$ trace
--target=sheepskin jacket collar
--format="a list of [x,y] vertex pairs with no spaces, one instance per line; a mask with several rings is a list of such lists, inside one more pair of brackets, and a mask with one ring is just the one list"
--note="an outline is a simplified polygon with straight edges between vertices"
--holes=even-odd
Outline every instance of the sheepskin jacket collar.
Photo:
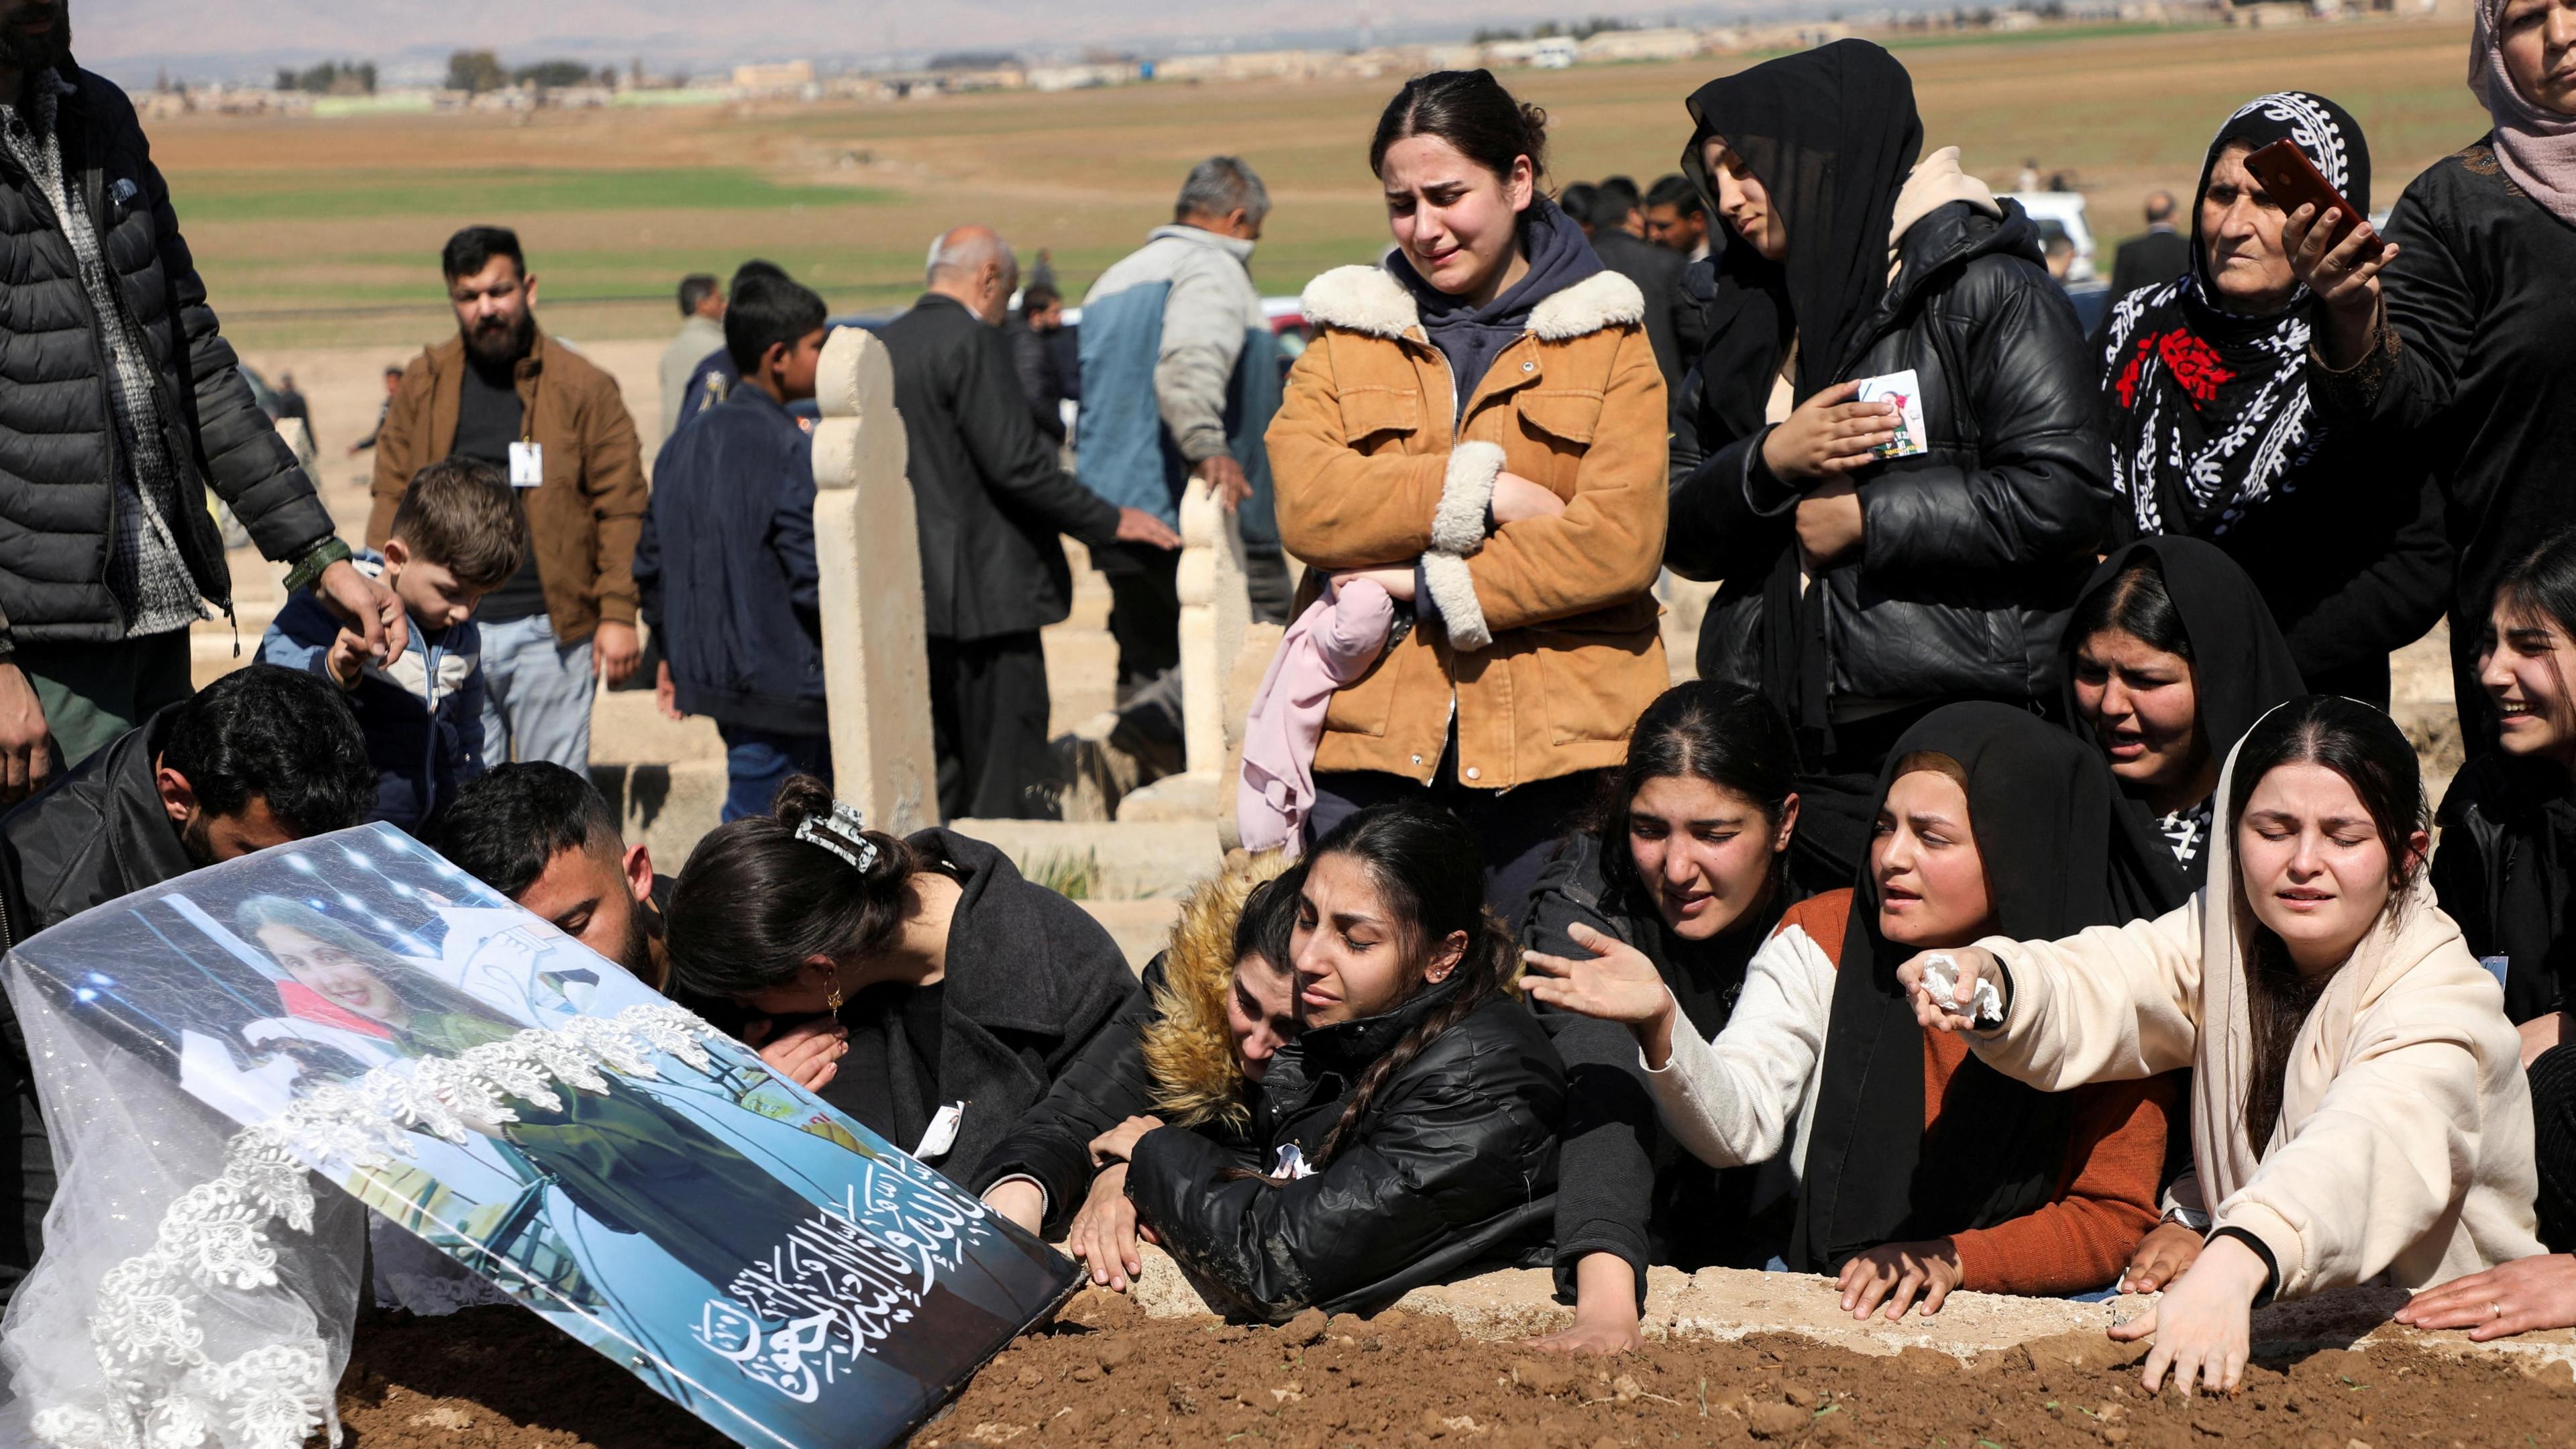
[[[1323,272],[1308,285],[1301,297],[1302,314],[1309,323],[1390,339],[1407,339],[1428,344],[1415,297],[1409,289],[1381,266],[1348,265]],[[1635,283],[1619,273],[1600,270],[1543,298],[1528,309],[1525,332],[1544,341],[1564,341],[1619,326],[1642,326],[1645,300]]]
[[1250,1123],[1253,1090],[1243,1077],[1233,1047],[1226,1009],[1234,978],[1233,936],[1246,899],[1253,889],[1277,873],[1284,862],[1266,855],[1253,872],[1232,872],[1199,891],[1186,904],[1162,957],[1162,977],[1152,996],[1153,1015],[1140,1035],[1156,1111],[1170,1124],[1190,1128],[1213,1124],[1241,1133]]

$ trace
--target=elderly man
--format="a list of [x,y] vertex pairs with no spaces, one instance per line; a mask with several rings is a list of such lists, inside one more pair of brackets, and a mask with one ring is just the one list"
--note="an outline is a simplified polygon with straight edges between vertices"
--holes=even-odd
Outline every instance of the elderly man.
[[222,540],[203,503],[207,488],[224,500],[266,558],[291,565],[289,589],[311,588],[339,614],[361,620],[376,659],[399,657],[406,631],[401,603],[355,569],[311,483],[258,407],[218,324],[125,91],[72,62],[69,17],[60,0],[12,0],[0,25],[0,263],[7,314],[0,322],[0,807],[15,802],[191,690],[189,627],[213,604],[230,611],[231,581]]
[[726,347],[723,322],[728,296],[713,274],[697,273],[685,277],[678,286],[677,303],[683,320],[678,331],[664,349],[658,362],[661,438],[666,440],[678,427],[684,398],[694,369],[704,360]]
[[880,330],[894,368],[896,404],[906,428],[921,547],[940,807],[945,818],[1045,816],[1054,810],[1038,789],[1047,772],[1048,685],[1038,631],[1069,613],[1071,580],[1059,533],[1093,545],[1132,544],[1169,552],[1180,543],[1170,524],[1142,508],[1111,503],[1064,472],[1032,419],[1000,327],[1018,278],[1012,251],[989,228],[966,225],[944,234],[930,247],[926,291],[913,308]]
[[2149,228],[2145,233],[2121,243],[2116,250],[2110,296],[2115,300],[2141,288],[2161,285],[2175,280],[2190,269],[2190,243],[2175,223],[2176,201],[2171,192],[2160,190],[2150,193],[2144,201],[2144,216]]
[[[1260,178],[1238,157],[1216,156],[1195,165],[1181,187],[1171,224],[1152,229],[1145,246],[1114,264],[1089,289],[1079,331],[1083,402],[1077,423],[1077,465],[1083,484],[1103,497],[1176,525],[1179,501],[1189,478],[1203,479],[1240,519],[1256,617],[1286,622],[1290,583],[1273,516],[1264,433],[1281,397],[1282,367],[1249,265],[1270,206]],[[1118,647],[1118,701],[1124,707],[1146,690],[1167,696],[1171,738],[1178,740],[1178,705],[1170,677],[1178,664],[1177,556],[1159,548],[1112,545],[1092,552],[1113,593],[1110,628]]]
[[533,314],[539,290],[514,231],[471,225],[456,232],[442,250],[441,265],[459,334],[412,361],[378,436],[367,539],[381,548],[407,485],[421,468],[455,454],[503,466],[525,501],[532,546],[519,573],[484,597],[477,615],[487,687],[483,731],[487,761],[546,759],[578,770],[587,766],[595,675],[616,686],[634,672],[640,657],[633,559],[647,500],[637,433],[613,375],[546,335]]

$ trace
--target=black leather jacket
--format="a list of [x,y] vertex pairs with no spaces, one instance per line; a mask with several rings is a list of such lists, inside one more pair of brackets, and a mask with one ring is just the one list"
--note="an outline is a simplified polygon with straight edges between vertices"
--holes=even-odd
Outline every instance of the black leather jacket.
[[1547,1242],[1553,1225],[1558,1127],[1564,1101],[1564,1070],[1542,1026],[1517,1000],[1498,996],[1437,1037],[1379,1089],[1353,1135],[1318,1172],[1280,1186],[1224,1175],[1232,1168],[1275,1169],[1279,1149],[1293,1144],[1310,1163],[1338,1120],[1355,1081],[1458,988],[1434,988],[1387,1015],[1310,1030],[1271,1066],[1269,1085],[1276,1123],[1257,1160],[1245,1160],[1198,1133],[1162,1129],[1143,1136],[1132,1159],[1126,1188],[1140,1215],[1208,1297],[1232,1314],[1280,1322],[1311,1305],[1330,1312],[1363,1311],[1392,1301],[1411,1288],[1460,1276],[1481,1262],[1512,1259]]
[[[1912,368],[1919,379],[1929,451],[1855,474],[1865,518],[1861,557],[1822,574],[1833,696],[1895,703],[1949,696],[2050,699],[2058,634],[2114,515],[2096,372],[2072,307],[2042,266],[2036,227],[2009,200],[2000,219],[1962,202],[1936,209],[1903,234],[1899,274],[1836,377],[1856,380]],[[1700,430],[1704,461],[1673,487],[1666,564],[1685,577],[1725,580],[1704,621],[1697,654],[1700,676],[1760,686],[1764,582],[1795,539],[1793,516],[1801,492],[1771,475],[1758,456],[1764,432],[1723,439],[1703,411]]]

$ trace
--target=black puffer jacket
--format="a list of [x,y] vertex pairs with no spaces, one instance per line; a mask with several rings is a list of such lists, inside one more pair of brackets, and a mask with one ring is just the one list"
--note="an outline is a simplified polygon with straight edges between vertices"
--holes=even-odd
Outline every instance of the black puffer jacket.
[[[2042,264],[2035,224],[2009,200],[2000,219],[1962,201],[1939,207],[1904,232],[1898,275],[1834,376],[1843,381],[1914,369],[1921,392],[1929,451],[1856,473],[1864,517],[1862,556],[1822,575],[1832,696],[1901,703],[1945,696],[2051,698],[2056,639],[2114,513],[2094,367],[2073,309]],[[1700,439],[1706,458],[1673,488],[1666,563],[1682,576],[1725,581],[1705,618],[1697,652],[1700,676],[1761,686],[1763,589],[1784,550],[1795,548],[1794,509],[1801,495],[1760,464],[1761,431],[1728,439],[1703,408]]]
[[1277,1121],[1257,1160],[1248,1160],[1195,1133],[1161,1129],[1139,1139],[1126,1188],[1141,1217],[1205,1293],[1231,1313],[1278,1322],[1311,1305],[1330,1312],[1367,1310],[1424,1284],[1458,1277],[1483,1261],[1510,1260],[1547,1242],[1553,1221],[1558,1127],[1564,1100],[1565,1072],[1540,1023],[1516,1000],[1496,997],[1435,1039],[1380,1087],[1352,1136],[1318,1172],[1280,1186],[1223,1175],[1232,1168],[1275,1169],[1279,1149],[1292,1145],[1310,1163],[1339,1119],[1355,1081],[1460,986],[1432,988],[1387,1015],[1310,1030],[1271,1069],[1269,1087]]
[[[0,626],[12,642],[117,639],[125,627],[106,579],[119,460],[109,390],[107,349],[73,252],[38,184],[0,150]],[[169,522],[201,596],[229,607],[230,581],[221,540],[205,509],[191,505],[202,483],[226,500],[266,558],[291,560],[332,534],[333,526],[308,479],[256,404],[219,329],[131,103],[119,87],[86,71],[73,71],[74,92],[60,99],[58,121],[67,185],[83,193],[122,300],[154,356],[168,451],[179,472],[179,514]]]

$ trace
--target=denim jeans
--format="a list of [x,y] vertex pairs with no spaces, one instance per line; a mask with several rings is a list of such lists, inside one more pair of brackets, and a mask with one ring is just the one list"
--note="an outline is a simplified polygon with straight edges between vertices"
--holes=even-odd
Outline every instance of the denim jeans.
[[487,767],[509,762],[549,761],[587,775],[594,686],[591,641],[566,646],[557,640],[547,615],[541,612],[521,619],[480,623],[481,667],[486,682],[482,756]]
[[728,793],[720,817],[722,823],[768,812],[779,787],[794,774],[812,774],[831,780],[831,760],[829,736],[795,734],[721,722],[718,731],[727,748]]

